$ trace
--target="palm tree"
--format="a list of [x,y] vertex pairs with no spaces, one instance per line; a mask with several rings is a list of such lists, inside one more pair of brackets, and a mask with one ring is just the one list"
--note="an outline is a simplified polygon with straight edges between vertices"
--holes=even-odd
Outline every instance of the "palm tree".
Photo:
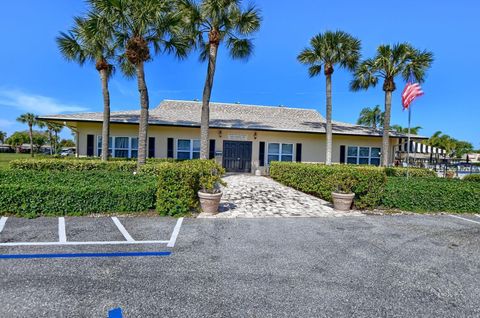
[[58,133],[60,133],[63,127],[62,125],[52,122],[45,122],[45,125],[47,129],[48,137],[50,144],[50,154],[52,155],[57,152]]
[[151,49],[156,53],[173,53],[179,58],[186,57],[189,44],[181,34],[181,15],[175,6],[175,1],[141,0],[89,0],[92,6],[109,17],[113,23],[116,44],[121,50],[119,62],[123,73],[128,77],[136,77],[140,100],[140,109],[138,151],[138,166],[146,163],[147,136],[149,112],[149,97],[145,78],[144,63],[152,60]]
[[200,159],[208,159],[210,103],[211,93],[213,88],[218,50],[221,44],[224,43],[232,59],[248,59],[251,55],[253,51],[253,41],[247,37],[259,30],[261,21],[260,11],[253,5],[249,5],[246,9],[242,9],[241,4],[241,0],[202,0],[199,4],[194,0],[180,0],[181,11],[185,14],[186,20],[201,50],[200,57],[201,61],[208,61],[207,74],[203,92],[201,118],[201,142]]
[[104,14],[94,10],[89,13],[86,18],[74,17],[74,27],[68,32],[61,32],[59,37],[57,37],[57,43],[62,54],[67,60],[76,62],[82,66],[87,62],[95,63],[96,69],[99,73],[101,81],[103,97],[103,114],[102,137],[102,150],[101,159],[105,161],[108,160],[108,145],[110,130],[110,98],[108,82],[113,73],[114,68],[110,61],[114,56],[115,52],[115,47],[112,38],[112,34],[111,23]]
[[422,83],[425,79],[426,72],[433,62],[433,53],[426,51],[421,51],[406,43],[391,45],[382,45],[378,47],[375,56],[362,62],[357,68],[355,72],[353,81],[351,83],[351,90],[356,91],[363,89],[367,89],[372,86],[375,87],[378,83],[379,79],[383,79],[383,89],[385,93],[385,112],[383,130],[382,153],[382,165],[386,167],[389,163],[389,146],[392,94],[396,88],[395,79],[400,75],[406,82],[413,75],[418,82]]
[[44,127],[44,126],[43,122],[37,120],[36,116],[32,113],[25,113],[18,117],[17,120],[18,122],[29,125],[28,126],[28,130],[30,143],[30,149],[31,157],[34,157],[33,144],[34,144],[33,139],[33,127],[36,126],[40,127],[40,128]]
[[320,74],[322,66],[326,80],[326,161],[327,166],[331,164],[332,148],[332,96],[331,90],[332,82],[332,75],[336,66],[353,71],[357,65],[360,58],[361,43],[358,39],[343,31],[329,31],[319,34],[313,37],[310,42],[310,47],[306,48],[298,55],[297,59],[303,64],[309,65],[309,74],[311,78]]
[[[399,125],[392,125],[390,130],[394,130],[399,133],[408,134],[409,132],[409,131],[408,127],[403,127]],[[410,134],[417,135],[422,128],[421,126],[417,126],[413,127],[410,127]]]
[[427,144],[434,147],[439,147],[440,139],[440,138],[442,135],[443,134],[442,131],[437,131],[428,139]]
[[2,144],[5,143],[6,137],[7,139],[7,133],[3,131],[0,131],[0,141]]
[[361,110],[359,118],[357,121],[357,124],[371,127],[376,130],[379,126],[383,126],[383,122],[384,114],[381,110],[379,105],[376,105],[376,106],[372,108],[366,107]]

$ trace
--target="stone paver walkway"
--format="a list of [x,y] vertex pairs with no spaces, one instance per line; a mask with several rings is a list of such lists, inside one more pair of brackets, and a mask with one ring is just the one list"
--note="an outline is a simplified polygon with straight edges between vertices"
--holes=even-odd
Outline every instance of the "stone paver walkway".
[[220,206],[220,213],[214,216],[210,215],[200,214],[199,217],[210,218],[232,218],[241,217],[245,218],[268,217],[321,217],[362,215],[358,212],[342,212],[334,210],[328,202],[285,186],[267,177],[241,174],[229,175],[223,178],[229,185],[223,189],[224,194]]

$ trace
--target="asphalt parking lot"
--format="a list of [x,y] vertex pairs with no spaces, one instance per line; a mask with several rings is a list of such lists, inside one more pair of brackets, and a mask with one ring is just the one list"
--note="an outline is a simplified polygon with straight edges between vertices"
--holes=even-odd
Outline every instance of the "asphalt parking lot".
[[0,220],[0,272],[0,317],[107,317],[110,309],[120,308],[124,317],[401,317],[480,317],[480,217],[472,215],[457,218],[446,215],[412,216],[382,216],[276,219],[184,219],[182,224],[178,219],[154,217],[118,217],[117,222],[110,218],[40,218],[31,220],[12,218]]

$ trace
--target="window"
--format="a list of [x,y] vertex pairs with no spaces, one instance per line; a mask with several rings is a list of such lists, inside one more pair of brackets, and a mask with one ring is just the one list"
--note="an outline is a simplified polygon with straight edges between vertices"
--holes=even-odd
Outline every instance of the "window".
[[381,148],[371,148],[370,163],[370,164],[374,165],[379,166],[380,164]]
[[350,164],[357,164],[358,152],[358,147],[353,147],[349,146],[347,152],[347,163]]
[[136,137],[132,137],[131,140],[131,158],[137,158],[138,156],[138,138]]
[[[98,136],[97,141],[97,155],[100,156],[101,156],[102,150],[102,136]],[[109,150],[108,148],[109,156],[113,155],[112,154],[112,143],[113,137],[109,137]]]
[[380,148],[372,147],[365,147],[349,146],[347,150],[347,163],[349,164],[376,165],[380,165]]
[[[138,157],[138,137],[109,137],[109,155],[113,157],[120,158],[134,158]],[[102,136],[97,136],[97,152],[98,156],[101,156],[102,150]]]
[[200,140],[179,139],[178,141],[177,139],[177,159],[181,160],[198,159],[200,156]]
[[293,144],[268,143],[268,164],[272,161],[293,161]]
[[115,143],[114,141],[115,148],[114,153],[114,157],[127,158],[129,157],[129,138],[127,137],[115,137]]

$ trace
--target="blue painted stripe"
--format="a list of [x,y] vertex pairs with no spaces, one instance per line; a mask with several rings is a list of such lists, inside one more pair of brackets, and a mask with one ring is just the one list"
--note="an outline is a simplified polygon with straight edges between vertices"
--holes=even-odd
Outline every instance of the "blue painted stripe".
[[125,252],[103,253],[75,253],[67,254],[69,253],[46,254],[4,254],[0,255],[0,259],[27,259],[50,258],[79,258],[112,257],[130,257],[153,256],[169,256],[173,252],[165,251],[161,251],[159,252]]
[[110,310],[108,314],[108,318],[121,318],[123,317],[121,308],[116,308],[111,310]]

